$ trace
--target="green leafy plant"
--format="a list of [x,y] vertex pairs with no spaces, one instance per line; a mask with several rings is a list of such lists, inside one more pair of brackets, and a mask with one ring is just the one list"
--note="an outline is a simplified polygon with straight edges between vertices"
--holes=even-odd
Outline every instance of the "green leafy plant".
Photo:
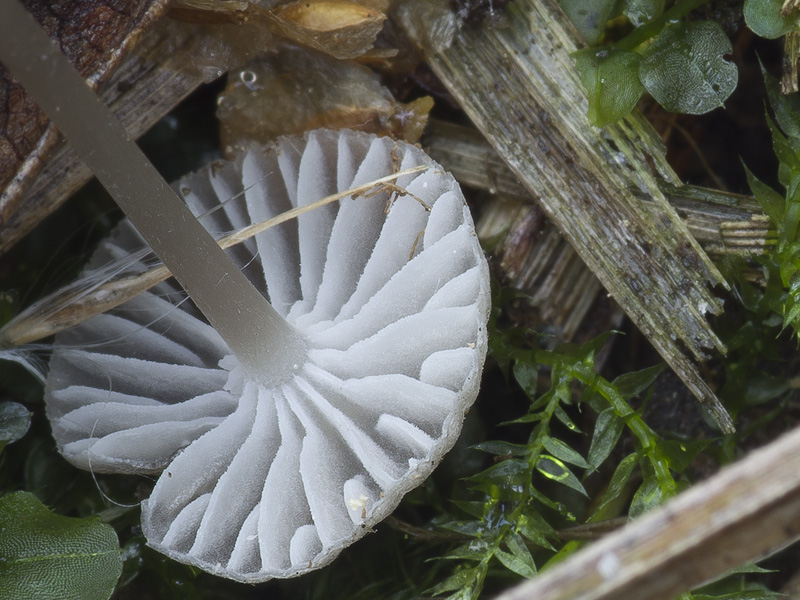
[[49,511],[34,494],[27,492],[16,492],[0,498],[0,579],[0,597],[22,600],[105,600],[110,597],[122,570],[122,560],[116,534],[110,526],[104,524],[96,517],[79,519],[60,516]]
[[734,91],[737,81],[737,70],[735,65],[723,59],[723,55],[733,52],[731,43],[720,26],[712,20],[668,25],[643,53],[639,69],[639,76],[645,88],[666,110],[690,114],[701,114],[722,106],[726,98]]
[[745,21],[750,29],[759,36],[770,39],[776,39],[798,28],[798,18],[800,18],[796,12],[783,12],[784,0],[745,0],[743,9]]
[[[680,20],[707,0],[679,0],[664,12],[664,0],[596,0],[589,2],[581,0],[562,0],[561,5],[589,44],[605,42],[602,46],[580,50],[574,54],[578,71],[589,98],[588,117],[593,124],[601,126],[614,122],[629,114],[645,90],[668,111],[690,114],[703,114],[721,106],[735,89],[738,79],[737,67],[723,58],[732,51],[731,43],[719,24],[709,21],[680,22]],[[605,40],[606,22],[621,16],[635,27],[629,34],[612,43]],[[773,21],[761,7],[752,10],[754,22],[775,30]],[[793,20],[781,17],[780,30],[786,32],[794,26]]]
[[780,93],[779,83],[765,72],[765,80],[769,101],[774,114],[774,120],[767,114],[767,122],[772,135],[774,149],[779,160],[778,180],[786,192],[782,195],[761,181],[745,167],[752,192],[776,227],[778,237],[776,245],[763,262],[763,269],[767,284],[765,297],[771,309],[782,316],[783,328],[791,327],[800,340],[800,99],[797,95],[785,96]]
[[[427,591],[432,595],[448,594],[448,599],[477,599],[493,566],[501,565],[518,576],[533,577],[539,568],[578,549],[578,542],[563,543],[556,528],[594,523],[618,516],[628,506],[627,516],[635,517],[674,495],[684,483],[675,476],[686,468],[708,441],[680,442],[663,439],[647,426],[628,401],[646,391],[664,368],[659,365],[609,381],[596,373],[594,355],[608,338],[608,334],[580,346],[564,346],[553,351],[516,345],[508,332],[492,328],[491,351],[496,361],[510,370],[514,380],[531,402],[527,413],[505,425],[530,427],[523,444],[502,440],[481,442],[473,448],[493,456],[493,465],[467,479],[469,494],[452,502],[461,513],[437,519],[436,526],[463,537],[463,541],[441,558],[458,563],[452,574]],[[569,413],[586,406],[597,414],[588,450],[580,451],[573,437],[582,435]],[[588,493],[584,482],[604,466],[608,480],[593,494]],[[635,449],[610,461],[625,430],[631,434]],[[549,371],[549,387],[540,394],[538,372],[544,366]]]
[[30,426],[31,414],[24,406],[15,402],[8,401],[0,403],[0,453],[7,444],[15,441],[23,437],[27,432]]

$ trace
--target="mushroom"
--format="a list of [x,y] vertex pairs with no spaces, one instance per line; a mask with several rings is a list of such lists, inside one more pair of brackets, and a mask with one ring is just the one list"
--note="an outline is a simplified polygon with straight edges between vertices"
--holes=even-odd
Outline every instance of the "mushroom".
[[[488,269],[467,207],[455,179],[414,146],[358,132],[317,130],[301,138],[283,138],[267,148],[252,148],[232,162],[217,162],[175,184],[190,208],[212,234],[219,235],[412,166],[428,166],[367,197],[349,197],[262,232],[228,252],[289,325],[290,335],[270,341],[279,359],[255,376],[247,370],[171,279],[108,313],[99,315],[57,336],[45,393],[47,410],[60,451],[72,464],[99,472],[161,473],[150,498],[142,503],[142,526],[149,545],[175,559],[244,583],[294,576],[325,565],[389,514],[409,490],[421,484],[456,440],[466,411],[476,397],[486,349],[489,296]],[[143,242],[125,221],[92,257],[91,268],[140,248]]]

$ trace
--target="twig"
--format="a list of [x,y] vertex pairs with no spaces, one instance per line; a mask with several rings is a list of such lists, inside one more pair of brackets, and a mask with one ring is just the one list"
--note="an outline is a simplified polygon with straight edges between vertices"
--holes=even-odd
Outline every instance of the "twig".
[[666,504],[582,550],[533,579],[499,596],[495,600],[664,600],[718,577],[740,564],[758,559],[797,539],[800,534],[800,427],[767,446],[754,452],[741,461],[683,493]]
[[454,532],[435,531],[415,526],[400,520],[392,516],[388,516],[384,521],[385,524],[392,528],[405,534],[414,539],[435,542],[464,542],[475,538]]
[[581,541],[596,540],[610,533],[619,529],[629,522],[627,517],[620,517],[601,521],[587,523],[573,527],[557,530],[557,534],[560,539],[564,541],[575,540]]

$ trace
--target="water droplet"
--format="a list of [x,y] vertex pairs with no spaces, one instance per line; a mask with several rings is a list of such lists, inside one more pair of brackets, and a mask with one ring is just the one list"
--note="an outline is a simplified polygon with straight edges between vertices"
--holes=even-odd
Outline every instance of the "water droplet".
[[249,89],[254,91],[262,88],[260,85],[257,85],[257,81],[258,77],[253,71],[245,70],[240,72],[239,76],[242,83]]

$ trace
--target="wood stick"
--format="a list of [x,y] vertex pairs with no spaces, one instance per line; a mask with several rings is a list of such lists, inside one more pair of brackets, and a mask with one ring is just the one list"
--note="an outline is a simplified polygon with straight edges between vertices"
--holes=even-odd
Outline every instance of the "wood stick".
[[734,431],[732,420],[703,378],[695,362],[706,357],[709,349],[725,350],[706,319],[706,313],[721,313],[722,303],[710,290],[714,285],[728,286],[666,200],[653,171],[668,182],[680,183],[665,160],[663,146],[652,128],[636,113],[617,125],[600,130],[588,123],[586,92],[581,85],[570,53],[578,48],[577,36],[554,0],[515,0],[506,8],[507,26],[500,28],[463,26],[454,33],[452,43],[443,50],[425,48],[425,24],[414,23],[415,12],[412,6],[401,15],[406,28],[424,49],[430,66],[525,187],[541,204],[546,213],[613,297],[707,409],[722,432]]
[[800,427],[789,433],[673,499],[663,505],[545,571],[541,575],[498,596],[497,600],[668,600],[683,592],[719,577],[743,563],[758,559],[800,537]]

